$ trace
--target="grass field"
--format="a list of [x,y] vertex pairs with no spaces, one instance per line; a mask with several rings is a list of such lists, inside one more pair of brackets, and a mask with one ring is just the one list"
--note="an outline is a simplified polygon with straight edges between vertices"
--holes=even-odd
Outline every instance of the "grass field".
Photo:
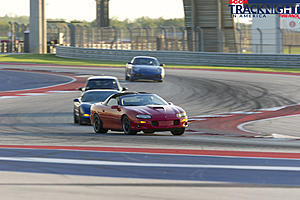
[[[38,64],[61,65],[65,65],[88,66],[97,66],[120,67],[125,67],[125,63],[128,61],[120,62],[107,61],[87,60],[81,60],[64,58],[60,58],[50,54],[46,55],[29,54],[25,54],[1,55],[0,53],[0,63],[29,63]],[[247,67],[234,67],[226,66],[222,67],[206,66],[184,65],[174,65],[170,64],[165,66],[168,68],[175,68],[198,69],[213,69],[236,70],[249,70],[254,71],[277,72],[300,73],[300,69],[288,68],[281,68],[261,67],[257,68]]]

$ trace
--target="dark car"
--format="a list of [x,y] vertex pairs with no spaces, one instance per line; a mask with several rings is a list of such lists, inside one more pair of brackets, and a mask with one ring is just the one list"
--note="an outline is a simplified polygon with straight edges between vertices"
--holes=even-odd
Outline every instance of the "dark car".
[[89,124],[90,122],[90,109],[92,104],[95,103],[99,102],[103,102],[110,96],[119,92],[115,90],[90,90],[85,92],[81,95],[81,97],[74,99],[74,110],[73,108],[74,123],[77,123],[81,125],[84,124]]
[[131,92],[115,94],[108,98],[105,102],[93,104],[91,108],[91,122],[96,133],[105,133],[109,130],[122,131],[126,134],[133,135],[140,131],[147,133],[153,133],[157,131],[170,131],[174,135],[182,135],[187,127],[187,116],[185,111],[181,108],[170,103],[168,103],[156,94],[152,94]]
[[124,91],[128,89],[126,88],[122,88],[117,78],[112,76],[95,76],[88,78],[88,79],[84,88],[79,88],[79,90],[84,92],[85,91],[99,89],[106,89],[111,90]]
[[125,71],[125,79],[131,81],[137,80],[140,79],[145,79],[158,81],[162,82],[165,76],[165,71],[163,67],[164,65],[159,63],[159,62],[156,58],[152,57],[142,56],[137,56],[139,57],[134,57],[131,62],[127,63]]

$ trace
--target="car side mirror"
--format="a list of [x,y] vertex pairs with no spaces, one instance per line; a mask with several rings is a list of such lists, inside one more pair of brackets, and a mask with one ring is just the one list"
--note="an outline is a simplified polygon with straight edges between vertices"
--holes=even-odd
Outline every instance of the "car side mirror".
[[165,67],[165,64],[160,64],[161,67]]
[[79,99],[77,98],[72,101],[77,102],[79,103]]
[[78,90],[83,92],[84,90],[85,89],[81,87],[79,88],[78,89]]
[[175,105],[171,102],[168,102],[169,105]]
[[130,62],[126,63],[129,64],[133,64]]
[[122,91],[127,91],[129,89],[125,87],[124,88],[123,86]]
[[111,106],[111,109],[119,109],[119,106],[118,105],[115,105]]

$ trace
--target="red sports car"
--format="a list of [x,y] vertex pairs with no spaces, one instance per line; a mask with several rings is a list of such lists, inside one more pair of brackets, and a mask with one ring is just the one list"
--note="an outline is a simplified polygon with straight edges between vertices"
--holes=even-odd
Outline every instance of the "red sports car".
[[101,103],[93,104],[91,108],[91,122],[96,133],[107,133],[108,130],[120,131],[124,131],[125,134],[134,135],[141,130],[145,133],[153,133],[157,131],[170,131],[174,135],[182,135],[187,127],[187,116],[185,111],[179,107],[167,102],[157,95],[153,94],[132,92],[121,93],[115,94],[108,98],[105,102]]

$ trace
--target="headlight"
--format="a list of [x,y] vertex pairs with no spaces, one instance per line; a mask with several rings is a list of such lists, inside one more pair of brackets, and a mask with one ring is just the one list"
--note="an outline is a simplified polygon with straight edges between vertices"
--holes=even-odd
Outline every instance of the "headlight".
[[185,114],[187,113],[184,112],[180,113],[176,114],[176,115],[178,118],[185,117],[187,115]]
[[149,115],[145,114],[138,114],[137,113],[136,118],[141,119],[150,119],[153,118]]

